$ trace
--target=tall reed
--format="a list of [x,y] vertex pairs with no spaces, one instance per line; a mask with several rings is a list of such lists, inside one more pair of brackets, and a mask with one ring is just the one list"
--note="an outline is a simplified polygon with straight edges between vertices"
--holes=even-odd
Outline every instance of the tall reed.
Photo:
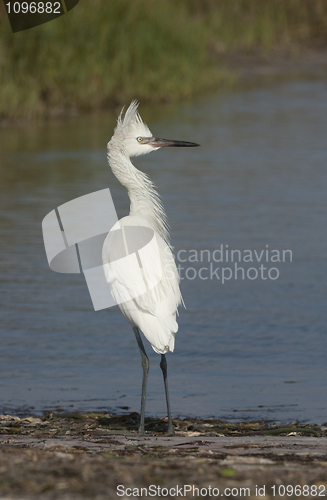
[[155,0],[82,0],[75,8],[62,17],[41,26],[17,33],[12,33],[2,4],[0,4],[0,117],[32,117],[60,113],[70,108],[86,109],[103,107],[137,98],[149,101],[169,101],[187,98],[199,92],[230,85],[236,77],[219,63],[219,54],[259,49],[268,53],[279,47],[299,47],[311,45],[320,46],[327,43],[327,0]]

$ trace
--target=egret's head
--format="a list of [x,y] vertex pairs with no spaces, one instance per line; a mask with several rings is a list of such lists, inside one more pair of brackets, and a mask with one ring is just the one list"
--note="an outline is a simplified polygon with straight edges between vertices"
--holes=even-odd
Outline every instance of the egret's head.
[[146,124],[144,124],[137,110],[138,106],[138,101],[132,101],[123,118],[123,111],[120,113],[114,134],[109,143],[108,146],[114,145],[119,147],[124,154],[129,157],[138,156],[146,154],[163,147],[173,146],[178,147],[190,147],[199,146],[198,144],[189,142],[161,139],[153,137],[153,136]]

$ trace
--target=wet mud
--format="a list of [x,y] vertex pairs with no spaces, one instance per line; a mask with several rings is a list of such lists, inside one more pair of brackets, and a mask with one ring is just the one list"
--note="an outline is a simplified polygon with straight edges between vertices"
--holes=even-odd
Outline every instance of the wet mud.
[[63,500],[88,499],[101,500],[115,498],[147,497],[156,498],[244,498],[311,498],[324,496],[327,485],[327,426],[303,425],[296,422],[280,425],[265,421],[234,423],[218,420],[174,419],[175,434],[170,436],[166,434],[167,423],[165,419],[146,419],[146,436],[139,436],[137,432],[138,414],[120,415],[111,415],[104,413],[61,413],[45,413],[41,418],[32,416],[24,418],[7,415],[0,415],[0,499],[59,499]]

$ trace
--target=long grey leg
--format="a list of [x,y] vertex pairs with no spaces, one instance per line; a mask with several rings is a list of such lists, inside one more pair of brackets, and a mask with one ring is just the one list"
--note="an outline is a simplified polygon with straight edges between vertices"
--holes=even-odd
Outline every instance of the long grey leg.
[[140,423],[138,432],[141,436],[145,434],[145,427],[144,423],[145,417],[146,392],[147,388],[147,383],[149,368],[149,362],[142,340],[138,328],[134,327],[133,329],[140,352],[141,356],[141,362],[143,370],[142,391],[141,402]]
[[168,434],[174,434],[174,431],[172,423],[170,408],[169,394],[168,390],[167,369],[167,363],[165,354],[162,354],[161,357],[160,367],[163,373],[164,382],[166,398],[167,405],[168,421]]

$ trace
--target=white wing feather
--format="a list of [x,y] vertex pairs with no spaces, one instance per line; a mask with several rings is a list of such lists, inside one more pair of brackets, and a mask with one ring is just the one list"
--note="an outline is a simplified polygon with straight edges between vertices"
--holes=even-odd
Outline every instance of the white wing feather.
[[177,309],[182,300],[179,287],[179,276],[171,250],[162,238],[156,234],[150,243],[139,249],[137,257],[135,252],[115,261],[116,253],[110,240],[110,233],[118,228],[136,227],[140,228],[145,227],[151,228],[147,220],[139,216],[129,216],[122,219],[112,228],[103,245],[103,262],[107,281],[110,285],[112,295],[123,313],[132,325],[140,328],[156,352],[163,353],[174,349],[174,335],[178,329],[176,318]]

